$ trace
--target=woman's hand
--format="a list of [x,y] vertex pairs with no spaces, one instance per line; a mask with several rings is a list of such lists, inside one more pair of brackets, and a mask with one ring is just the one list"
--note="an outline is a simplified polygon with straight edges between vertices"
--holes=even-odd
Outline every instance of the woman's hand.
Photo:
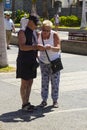
[[37,48],[39,51],[44,51],[45,49],[45,47],[43,45],[39,44],[38,43]]
[[50,44],[46,44],[45,47],[46,50],[51,50],[52,48]]

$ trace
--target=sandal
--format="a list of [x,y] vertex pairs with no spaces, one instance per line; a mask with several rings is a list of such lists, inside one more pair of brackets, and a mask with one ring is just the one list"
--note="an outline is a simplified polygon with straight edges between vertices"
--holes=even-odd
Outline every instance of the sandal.
[[58,102],[53,102],[53,106],[54,108],[58,108],[59,106],[58,107]]
[[27,103],[27,104],[22,105],[22,110],[32,112],[35,108],[35,106],[30,104],[31,103]]
[[46,101],[42,101],[40,105],[40,107],[44,107],[47,106],[47,102]]

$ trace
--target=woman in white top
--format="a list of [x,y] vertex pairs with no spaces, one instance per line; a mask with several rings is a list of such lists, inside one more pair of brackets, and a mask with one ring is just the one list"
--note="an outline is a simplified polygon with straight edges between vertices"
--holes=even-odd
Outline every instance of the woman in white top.
[[[40,61],[41,74],[42,78],[41,85],[42,86],[41,89],[42,102],[41,102],[40,106],[43,107],[47,105],[48,93],[49,85],[49,81],[51,81],[51,95],[53,102],[53,107],[57,107],[56,108],[58,107],[58,103],[59,87],[60,75],[60,71],[57,72],[53,74],[52,73],[49,60],[48,59],[45,51],[40,51],[39,59]],[[44,42],[44,45],[51,61],[59,57],[60,57],[60,48],[61,50],[60,40],[57,33],[51,29],[52,27],[52,22],[48,20],[44,20],[42,25],[42,29],[40,33],[39,34],[38,38],[38,42],[41,46],[41,43],[43,46],[42,38]]]

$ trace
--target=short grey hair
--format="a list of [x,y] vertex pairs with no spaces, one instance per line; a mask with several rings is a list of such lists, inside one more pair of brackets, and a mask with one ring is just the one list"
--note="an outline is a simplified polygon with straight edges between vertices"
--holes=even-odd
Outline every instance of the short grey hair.
[[51,27],[53,26],[53,23],[49,20],[44,20],[42,24],[42,26],[46,26]]

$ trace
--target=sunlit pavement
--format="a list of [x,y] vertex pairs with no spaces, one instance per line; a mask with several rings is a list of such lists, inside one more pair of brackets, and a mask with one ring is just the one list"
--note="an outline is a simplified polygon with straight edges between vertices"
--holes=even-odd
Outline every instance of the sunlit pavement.
[[[60,88],[59,101],[59,108],[56,109],[52,108],[52,102],[50,94],[50,90],[49,92],[48,105],[46,108],[42,109],[38,107],[41,101],[40,90],[41,92],[40,86],[41,88],[40,82],[41,84],[40,78],[41,80],[40,73],[40,68],[38,68],[38,72],[37,77],[34,81],[34,82],[31,95],[31,102],[37,106],[37,111],[36,109],[33,113],[29,113],[23,112],[21,110],[20,87],[20,79],[16,79],[16,74],[15,72],[7,73],[0,73],[0,130],[87,130],[87,58],[86,56],[70,54],[66,53],[62,53],[62,60],[64,68],[61,72]],[[12,66],[16,67],[16,59],[18,51],[18,47],[16,46],[10,45],[11,49],[7,51],[8,61],[10,66]]]

